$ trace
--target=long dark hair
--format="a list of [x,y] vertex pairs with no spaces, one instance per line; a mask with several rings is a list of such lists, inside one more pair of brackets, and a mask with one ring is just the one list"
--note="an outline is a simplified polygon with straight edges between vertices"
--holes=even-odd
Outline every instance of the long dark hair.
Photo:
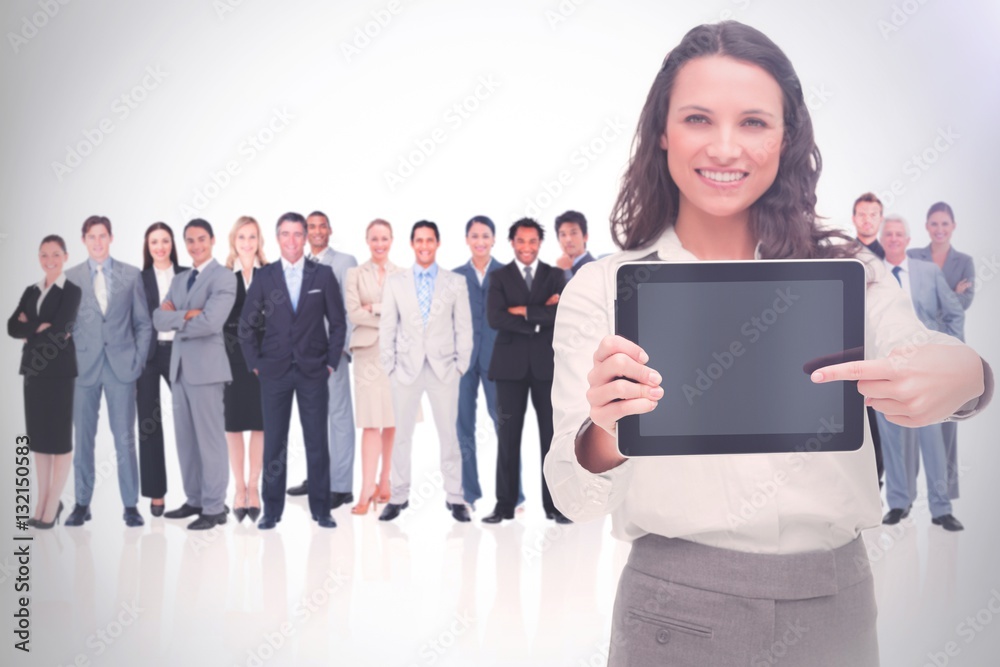
[[178,266],[178,259],[176,243],[174,237],[171,227],[163,222],[155,222],[148,227],[145,233],[143,247],[143,270],[153,267],[153,259],[149,250],[149,237],[152,232],[158,230],[162,230],[167,232],[171,241],[171,246],[170,259],[175,268]]
[[687,61],[704,56],[721,55],[758,66],[770,74],[782,89],[784,133],[778,172],[772,185],[750,208],[750,231],[760,243],[762,258],[803,258],[851,256],[856,253],[855,243],[834,243],[834,240],[851,241],[843,232],[822,228],[817,224],[815,191],[822,164],[799,80],[788,58],[771,40],[758,30],[734,21],[698,26],[687,33],[678,46],[668,53],[647,96],[632,145],[632,152],[611,217],[612,232],[616,243],[625,250],[645,247],[657,239],[666,227],[676,223],[679,205],[679,190],[669,172],[665,151],[660,146],[660,138],[664,131],[671,93],[677,73]]

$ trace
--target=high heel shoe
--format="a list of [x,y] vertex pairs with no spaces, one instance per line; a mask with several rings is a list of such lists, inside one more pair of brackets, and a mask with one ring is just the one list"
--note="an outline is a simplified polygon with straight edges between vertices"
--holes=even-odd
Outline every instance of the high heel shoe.
[[[234,496],[234,503],[233,512],[234,516],[238,522],[242,522],[244,518],[248,515],[248,511],[247,507],[243,506],[237,506],[237,502],[238,498]],[[245,493],[243,499],[245,504],[247,501],[246,494]]]
[[[261,513],[259,494],[255,492],[256,498],[258,505],[249,505],[246,510],[248,516],[252,522],[256,523]],[[248,498],[248,505],[249,503],[249,489],[247,494]]]
[[59,521],[61,513],[63,509],[63,504],[61,500],[60,502],[56,514],[53,521],[47,523],[42,521],[36,520],[34,523],[34,527],[40,529],[50,529],[54,527]]
[[376,485],[374,492],[364,501],[357,504],[351,509],[351,513],[355,515],[363,515],[367,514],[370,504],[374,505],[373,511],[377,511],[377,506],[379,502],[379,487]]

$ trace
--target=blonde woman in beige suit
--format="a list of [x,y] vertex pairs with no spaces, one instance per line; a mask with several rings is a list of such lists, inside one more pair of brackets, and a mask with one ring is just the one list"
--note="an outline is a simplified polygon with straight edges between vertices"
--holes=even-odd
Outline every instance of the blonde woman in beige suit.
[[[384,220],[376,219],[369,224],[366,230],[366,240],[372,257],[360,266],[348,269],[346,276],[345,299],[348,317],[354,328],[349,341],[349,348],[354,360],[355,400],[356,425],[362,428],[362,487],[358,503],[352,510],[352,514],[365,515],[371,502],[388,502],[390,494],[389,478],[395,429],[390,382],[379,360],[379,328],[383,288],[388,275],[404,270],[389,261],[389,251],[393,240],[391,224]],[[375,481],[381,454],[381,468],[379,483]]]

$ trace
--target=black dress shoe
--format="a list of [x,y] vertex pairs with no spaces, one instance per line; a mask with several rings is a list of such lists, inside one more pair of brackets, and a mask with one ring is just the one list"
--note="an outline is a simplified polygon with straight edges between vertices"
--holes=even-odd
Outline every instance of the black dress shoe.
[[327,528],[335,528],[337,525],[335,521],[332,517],[327,515],[328,516],[314,516],[313,518],[317,523],[320,527]]
[[380,515],[378,520],[382,521],[391,521],[398,517],[401,511],[408,507],[408,500],[400,504],[387,503]]
[[170,511],[166,511],[163,516],[169,519],[182,519],[201,514],[202,508],[189,505],[185,502],[181,507]]
[[83,505],[75,504],[74,508],[63,524],[66,526],[82,526],[85,521],[91,520],[92,516],[88,505]]
[[286,493],[290,496],[303,496],[308,494],[308,479],[305,479],[300,485],[293,487],[288,488]]
[[265,530],[274,529],[276,525],[280,520],[280,518],[269,517],[265,515],[257,524],[258,529]]
[[330,491],[330,509],[333,511],[345,503],[354,503],[354,494],[349,491],[345,493],[340,491]]
[[905,509],[891,509],[883,518],[882,523],[885,525],[895,525],[908,516],[912,506],[909,506]]
[[507,513],[502,512],[498,509],[495,509],[491,514],[483,518],[481,522],[489,524],[495,524],[499,523],[503,520],[512,520],[514,516],[513,512]]
[[463,504],[451,504],[449,508],[454,519],[459,522],[470,522],[471,518],[467,507]]
[[186,527],[190,530],[207,530],[212,528],[217,525],[221,525],[225,524],[227,520],[226,516],[226,512],[221,512],[216,514],[202,514],[193,522]]
[[932,524],[942,526],[945,530],[955,532],[964,530],[964,525],[951,514],[946,514],[941,516],[932,518]]
[[126,507],[124,510],[123,516],[126,526],[131,527],[138,527],[144,525],[144,521],[141,515],[138,511],[136,507]]
[[159,517],[163,515],[165,510],[165,504],[154,504],[151,500],[150,505],[150,514],[154,517]]

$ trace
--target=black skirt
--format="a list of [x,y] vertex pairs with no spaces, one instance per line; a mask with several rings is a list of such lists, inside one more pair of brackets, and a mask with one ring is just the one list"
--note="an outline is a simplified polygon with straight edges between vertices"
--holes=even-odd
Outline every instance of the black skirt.
[[50,378],[27,375],[24,379],[24,399],[27,434],[29,438],[29,449],[37,453],[50,454],[69,454],[72,450],[73,404],[75,378]]
[[230,345],[227,340],[227,351],[233,380],[224,389],[224,415],[226,432],[263,431],[263,420],[259,380],[257,376],[248,370],[239,345]]

